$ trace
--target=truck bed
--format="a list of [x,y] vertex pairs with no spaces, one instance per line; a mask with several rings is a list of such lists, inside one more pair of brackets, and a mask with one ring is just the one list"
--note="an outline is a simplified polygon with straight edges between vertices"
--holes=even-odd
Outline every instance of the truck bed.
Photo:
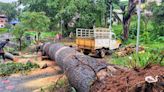
[[102,47],[106,48],[110,48],[109,47],[110,42],[109,39],[101,39],[87,38],[78,38],[76,39],[76,43],[78,47],[78,48],[91,49],[93,50],[102,48]]
[[88,50],[92,49],[92,51],[95,47],[95,39],[93,38],[78,38],[76,39],[76,43],[78,47],[78,48],[83,49],[90,49]]

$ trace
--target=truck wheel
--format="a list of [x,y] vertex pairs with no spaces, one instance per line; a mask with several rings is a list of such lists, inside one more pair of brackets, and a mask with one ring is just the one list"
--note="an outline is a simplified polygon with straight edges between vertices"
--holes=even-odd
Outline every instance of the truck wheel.
[[106,57],[105,56],[105,50],[103,49],[101,50],[100,51],[99,56],[102,58]]
[[107,53],[108,55],[112,55],[113,51],[114,50],[108,50]]
[[86,51],[82,52],[85,54],[83,55],[88,55],[90,53],[88,52],[84,52]]

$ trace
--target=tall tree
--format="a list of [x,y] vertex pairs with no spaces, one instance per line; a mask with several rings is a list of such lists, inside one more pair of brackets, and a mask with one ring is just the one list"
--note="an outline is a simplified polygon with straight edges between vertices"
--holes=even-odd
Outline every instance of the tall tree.
[[[62,19],[64,22],[64,28],[68,30],[69,27],[68,24],[73,21],[74,22],[76,22],[74,27],[91,27],[95,24],[99,26],[103,25],[103,22],[102,17],[104,17],[105,11],[105,0],[18,0],[18,2],[22,4],[26,7],[25,10],[40,12],[45,12],[48,17],[50,18],[51,22],[51,27],[55,26],[56,27],[60,22]],[[77,17],[79,18],[75,18],[75,17],[79,16]],[[74,19],[76,19],[76,21],[74,21]]]
[[9,21],[17,17],[18,13],[17,9],[16,11],[16,7],[15,3],[6,3],[0,2],[0,14],[5,14],[8,18]]
[[12,34],[15,36],[19,43],[19,49],[21,52],[22,48],[22,39],[24,35],[25,31],[27,31],[27,29],[25,25],[21,23],[17,24],[14,28],[14,31],[12,31]]
[[163,21],[164,17],[164,2],[160,2],[162,3],[159,5],[158,5],[154,2],[150,3],[149,2],[149,6],[148,4],[147,9],[153,13],[151,20],[153,21],[154,30],[150,33],[153,33],[154,37],[157,38],[161,36],[161,37],[164,36],[163,29],[164,31],[164,19]]
[[123,12],[123,23],[122,21],[123,25],[123,39],[126,40],[128,39],[129,35],[129,29],[131,18],[131,16],[135,13],[136,7],[138,0],[130,0],[128,1],[128,5],[127,10],[125,5],[121,5],[121,9]]
[[25,12],[20,15],[20,20],[23,25],[25,25],[27,30],[30,31],[36,31],[37,32],[38,40],[38,42],[42,31],[46,31],[49,30],[49,26],[50,20],[48,17],[46,17],[44,12]]

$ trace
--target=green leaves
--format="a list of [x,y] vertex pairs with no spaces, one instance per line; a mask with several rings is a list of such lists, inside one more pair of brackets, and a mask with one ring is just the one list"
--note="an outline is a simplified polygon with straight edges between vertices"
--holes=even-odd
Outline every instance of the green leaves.
[[7,18],[8,16],[9,21],[13,19],[14,17],[15,19],[18,14],[18,11],[16,9],[16,5],[13,3],[4,3],[0,2],[0,14],[6,14]]
[[14,63],[0,64],[0,76],[4,76],[9,75],[15,73],[28,71],[34,68],[38,68],[40,67],[36,64],[32,64],[31,62],[27,62],[26,64],[18,63]]
[[26,25],[27,30],[31,31],[35,31],[39,32],[46,31],[48,30],[50,22],[50,19],[47,17],[46,17],[44,12],[24,12],[20,17],[21,22],[25,27]]
[[19,0],[26,8],[25,7],[26,12],[28,10],[34,12],[45,12],[46,16],[48,16],[51,21],[51,28],[54,27],[56,28],[60,26],[57,25],[60,24],[61,18],[64,21],[65,29],[67,29],[68,23],[75,17],[77,13],[80,14],[80,19],[73,22],[77,22],[75,23],[75,27],[84,27],[88,28],[93,26],[96,21],[96,26],[101,26],[105,15],[106,9],[105,0],[96,0],[96,2],[95,2],[92,0],[27,0]]

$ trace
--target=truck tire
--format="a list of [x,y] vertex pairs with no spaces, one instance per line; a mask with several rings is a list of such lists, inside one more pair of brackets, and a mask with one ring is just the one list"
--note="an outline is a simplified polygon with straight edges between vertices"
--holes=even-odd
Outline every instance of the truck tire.
[[112,55],[113,51],[114,50],[108,50],[107,53],[107,55]]
[[101,49],[99,53],[100,58],[104,58],[106,54],[105,55],[105,50],[103,49]]
[[87,55],[91,52],[89,50],[85,49],[83,51],[84,55]]
[[86,51],[82,52],[85,54],[83,55],[88,55],[90,53],[88,52],[84,52]]

